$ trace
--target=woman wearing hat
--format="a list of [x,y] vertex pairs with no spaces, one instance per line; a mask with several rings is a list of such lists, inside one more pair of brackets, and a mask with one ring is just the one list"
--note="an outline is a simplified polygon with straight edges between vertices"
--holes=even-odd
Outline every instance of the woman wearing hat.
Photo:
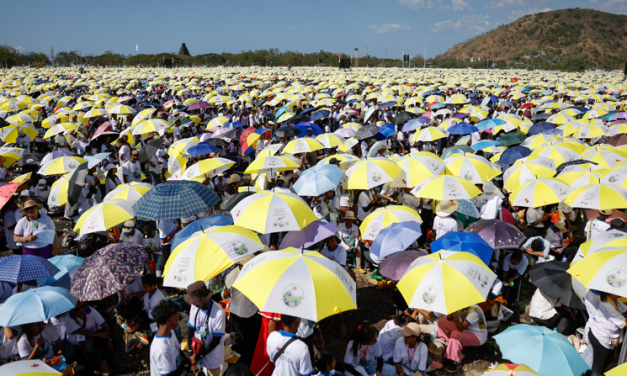
[[120,180],[117,176],[117,166],[111,163],[105,167],[106,180],[105,181],[105,195],[114,190],[117,186],[121,184]]
[[55,231],[53,244],[44,245],[40,243],[25,245],[38,239],[37,232],[49,230],[57,231],[52,219],[46,215],[39,212],[43,205],[31,199],[25,202],[19,212],[25,216],[17,222],[14,232],[14,241],[22,246],[22,251],[24,255],[30,254],[43,257],[47,259],[58,253],[58,238]]
[[450,200],[445,200],[436,205],[436,216],[433,223],[433,229],[435,232],[435,239],[438,239],[448,232],[453,232],[458,231],[458,223],[456,219],[451,216],[456,211],[458,207],[458,203],[454,201]]

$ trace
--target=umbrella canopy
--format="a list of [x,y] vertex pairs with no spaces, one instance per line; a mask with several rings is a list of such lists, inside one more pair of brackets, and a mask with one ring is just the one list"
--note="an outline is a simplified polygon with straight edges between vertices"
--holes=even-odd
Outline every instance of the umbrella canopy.
[[276,129],[273,133],[274,136],[282,138],[285,137],[289,139],[296,136],[300,135],[302,133],[300,129],[293,127],[283,127]]
[[236,163],[230,159],[215,157],[213,158],[205,159],[198,162],[186,168],[182,178],[187,179],[192,179],[203,176],[210,178],[226,171]]
[[90,233],[105,231],[115,226],[128,220],[133,219],[135,215],[132,202],[124,200],[113,200],[98,204],[85,211],[76,223],[74,231],[82,235]]
[[283,150],[283,154],[293,154],[311,152],[319,150],[326,148],[322,143],[314,138],[304,137],[289,142]]
[[397,223],[394,223],[381,230],[376,237],[370,247],[370,252],[375,255],[380,259],[385,258],[396,253],[405,251],[409,246],[419,238],[422,234],[420,223],[416,222],[401,222]]
[[514,145],[518,145],[522,143],[527,137],[519,133],[513,132],[515,133],[510,133],[503,136],[499,138],[499,145],[508,147]]
[[[252,190],[248,190],[236,193],[225,200],[220,204],[220,209],[223,211],[230,211],[240,202],[245,198],[252,195],[256,193],[256,190]],[[250,187],[245,188],[250,189]]]
[[125,287],[134,280],[141,271],[144,263],[148,258],[146,251],[144,246],[132,243],[119,243],[117,244],[111,244],[103,248],[99,249],[85,260],[71,280],[71,294],[82,301],[87,301],[100,300],[116,293]]
[[520,246],[525,242],[526,238],[517,228],[509,223],[494,219],[492,220],[484,220],[482,219],[472,224],[465,229],[464,232],[472,232],[476,233],[491,246],[495,249],[520,249]]
[[500,157],[498,161],[500,163],[510,165],[514,164],[516,161],[529,156],[532,153],[530,149],[521,146],[517,146],[508,149],[503,152]]
[[37,288],[30,289],[22,293],[11,296],[0,308],[0,326],[7,327],[42,322],[66,312],[74,308],[78,300],[71,295],[69,290],[59,287],[45,286]]
[[532,207],[534,208],[562,202],[572,191],[570,187],[559,179],[553,178],[540,178],[540,179],[528,182],[518,186],[511,193],[509,198],[514,206]]
[[225,215],[221,214],[212,214],[212,215],[202,218],[196,220],[184,227],[181,231],[177,232],[172,241],[171,249],[176,249],[177,246],[182,243],[188,239],[197,232],[206,230],[214,226],[224,226],[233,225],[233,220],[229,217]]
[[582,310],[586,310],[585,306],[575,292],[573,288],[573,283],[571,275],[566,273],[571,264],[554,260],[547,262],[537,263],[530,268],[529,275],[532,283],[545,295],[565,306]]
[[411,264],[418,258],[426,255],[420,252],[412,250],[406,250],[408,251],[399,252],[392,254],[384,259],[379,266],[379,273],[384,277],[397,282],[401,279]]
[[247,168],[244,172],[247,174],[252,173],[256,173],[258,174],[292,170],[300,168],[300,165],[296,163],[293,159],[285,156],[281,156],[267,155],[267,156],[255,159]]
[[394,187],[413,188],[420,182],[428,178],[439,175],[447,168],[444,162],[434,154],[428,153],[420,153],[407,157],[403,157],[396,161],[398,165],[403,171],[394,180],[391,185]]
[[220,199],[218,195],[212,190],[198,182],[181,180],[182,181],[170,181],[158,185],[150,190],[134,204],[135,216],[152,220],[185,218],[204,211],[210,211],[213,207]]
[[511,191],[513,190],[522,184],[534,181],[541,177],[550,178],[555,175],[555,170],[542,165],[520,163],[522,164],[515,164],[508,168],[503,175],[504,184],[504,188]]
[[301,248],[307,248],[334,235],[337,231],[340,228],[324,220],[318,220],[311,223],[301,230],[299,231],[291,231],[286,234],[281,243],[279,248],[283,249],[288,247]]
[[259,192],[244,199],[231,210],[232,217],[235,224],[258,232],[262,234],[289,231],[300,231],[309,224],[317,220],[316,216],[308,205],[298,196],[292,193],[281,191],[275,192]]
[[41,257],[32,255],[13,255],[0,258],[0,281],[14,283],[19,283],[27,281],[33,281],[39,279],[45,279],[52,278],[61,271],[47,260]]
[[542,326],[533,326],[525,324],[520,324],[509,328],[494,337],[501,350],[503,358],[516,362],[524,363],[534,370],[542,375],[582,376],[589,368],[583,359],[564,335]]
[[378,235],[381,230],[395,223],[410,222],[422,223],[422,219],[416,210],[403,205],[389,205],[389,206],[377,209],[366,217],[360,226],[360,231],[364,240],[374,240]]
[[475,255],[465,252],[440,251],[430,255],[418,258],[409,267],[397,286],[410,308],[416,308],[444,314],[449,314],[478,303],[485,301],[495,279],[496,275]]
[[256,257],[253,262],[246,263],[242,269],[233,286],[246,296],[262,311],[284,314],[302,318],[317,322],[327,317],[343,312],[357,309],[356,300],[356,284],[347,272],[335,262],[328,259],[316,251],[300,251],[293,248],[288,248],[283,250],[266,252]]
[[575,190],[563,199],[564,203],[574,208],[597,209],[595,210],[610,209],[627,208],[627,190],[618,186],[610,184],[604,184],[593,184],[584,186]]
[[212,227],[206,230],[194,233],[191,237],[179,244],[172,252],[164,268],[164,285],[171,287],[185,288],[197,280],[208,281],[232,265],[265,248],[256,233],[239,226],[230,225],[221,227]]
[[419,198],[426,198],[440,201],[445,200],[457,200],[464,199],[468,200],[482,193],[474,184],[467,180],[459,177],[446,175],[447,176],[437,176],[424,180],[415,187],[409,192]]
[[627,233],[617,230],[611,229],[594,237],[594,238],[581,244],[573,261],[574,262],[582,259],[589,254],[594,253],[606,247],[614,247],[627,248]]
[[13,194],[18,188],[21,184],[19,183],[10,183],[0,187],[0,210],[13,196]]
[[362,140],[370,138],[375,136],[379,133],[380,129],[377,125],[368,124],[360,128],[357,132],[354,137],[358,140]]
[[153,155],[157,152],[165,140],[161,139],[149,140],[140,150],[140,153],[138,161],[139,163],[143,163],[147,161]]
[[324,165],[317,165],[305,170],[293,186],[294,191],[300,196],[319,196],[337,187],[344,175],[344,173],[338,166],[330,164]]
[[392,122],[393,124],[397,125],[404,124],[417,117],[417,115],[411,112],[405,111],[404,111],[395,116]]
[[118,185],[115,189],[110,192],[104,197],[103,202],[106,202],[114,200],[124,200],[132,202],[133,204],[137,202],[144,194],[154,187],[150,184],[141,182],[130,182],[132,183],[122,184]]
[[486,266],[490,265],[491,258],[494,253],[494,248],[484,240],[478,234],[470,232],[447,232],[447,233],[435,241],[431,243],[431,252],[436,252],[440,250],[445,250],[461,252],[468,252],[475,255],[483,261]]
[[627,273],[622,267],[627,261],[627,248],[604,247],[595,252],[589,254],[581,260],[573,264],[567,271],[572,276],[581,282],[586,288],[609,293],[624,297],[627,297]]
[[21,361],[16,361],[3,365],[0,369],[0,375],[5,376],[61,376],[62,374],[40,360],[19,360]]
[[493,167],[493,164],[483,157],[474,155],[454,155],[445,159],[444,162],[446,165],[446,173],[455,176],[461,177],[475,184],[481,184],[501,174],[502,173]]
[[63,156],[58,158],[57,158],[43,164],[37,173],[41,175],[51,175],[64,174],[72,172],[77,168],[80,164],[86,162],[83,158],[71,156]]
[[484,376],[542,376],[527,366],[522,364],[520,365],[503,363],[494,368],[489,369],[487,373],[484,374]]
[[351,167],[346,171],[346,175],[348,178],[347,189],[370,189],[392,181],[403,171],[396,163],[386,158],[376,157],[374,158],[369,158],[365,161],[358,163]]

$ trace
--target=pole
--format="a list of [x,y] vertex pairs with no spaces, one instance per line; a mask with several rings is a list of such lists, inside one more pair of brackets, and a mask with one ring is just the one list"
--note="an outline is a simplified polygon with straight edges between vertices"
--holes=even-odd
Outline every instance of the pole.
[[427,48],[425,44],[425,52],[423,62],[423,69],[426,69],[426,54]]
[[387,58],[387,44],[388,44],[386,41],[386,60]]

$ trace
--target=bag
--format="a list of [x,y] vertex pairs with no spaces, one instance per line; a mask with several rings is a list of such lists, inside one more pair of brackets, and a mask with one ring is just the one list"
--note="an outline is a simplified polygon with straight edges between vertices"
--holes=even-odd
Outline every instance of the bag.
[[429,345],[429,357],[434,361],[441,363],[443,363],[446,350],[446,343],[443,339],[437,338],[433,339]]
[[143,349],[148,347],[149,346],[149,342],[147,338],[143,337],[138,337],[140,338],[134,338],[128,341],[125,347],[125,352],[132,355],[140,353]]
[[62,376],[74,376],[75,374],[75,367],[77,366],[77,362],[74,362],[73,364],[65,368],[61,373]]
[[264,369],[267,367],[270,362],[275,363],[278,359],[285,351],[288,346],[292,343],[299,339],[298,337],[292,337],[291,339],[286,342],[270,361],[267,362],[262,369],[258,372],[256,376],[258,376],[262,374]]

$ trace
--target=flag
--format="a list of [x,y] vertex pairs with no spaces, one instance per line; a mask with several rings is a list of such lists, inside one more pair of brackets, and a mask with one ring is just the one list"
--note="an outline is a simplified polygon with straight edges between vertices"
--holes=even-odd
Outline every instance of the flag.
[[138,45],[136,43],[136,51],[139,51]]
[[341,62],[341,56],[339,53],[338,58],[338,62]]

